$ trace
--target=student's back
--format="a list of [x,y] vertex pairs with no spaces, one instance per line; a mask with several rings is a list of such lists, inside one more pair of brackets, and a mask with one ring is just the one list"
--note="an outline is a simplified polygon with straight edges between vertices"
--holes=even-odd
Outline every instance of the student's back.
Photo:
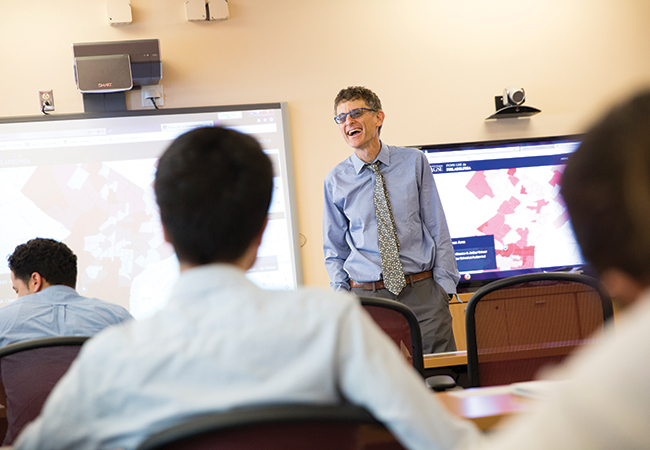
[[62,285],[56,285],[47,288],[39,292],[18,298],[12,303],[0,309],[0,347],[24,340],[58,336],[93,336],[108,326],[115,325],[132,318],[131,314],[124,308],[119,305],[97,299],[80,296],[73,288]]

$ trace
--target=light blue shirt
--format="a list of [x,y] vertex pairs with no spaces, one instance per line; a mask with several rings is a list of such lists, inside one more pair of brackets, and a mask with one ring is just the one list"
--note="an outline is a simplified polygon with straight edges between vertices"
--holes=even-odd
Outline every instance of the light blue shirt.
[[425,386],[421,377],[399,352],[397,346],[384,334],[352,295],[320,289],[299,289],[292,291],[262,290],[246,278],[245,273],[232,265],[214,264],[191,269],[182,273],[165,308],[149,318],[108,329],[85,343],[79,356],[48,398],[41,415],[25,429],[16,442],[13,450],[112,449],[133,449],[148,435],[200,413],[221,411],[241,406],[286,403],[308,403],[333,404],[344,396],[351,402],[364,406],[387,425],[409,449],[452,449],[463,440],[475,438],[478,434],[471,424],[452,417]]
[[[400,246],[400,257],[405,275],[433,270],[434,280],[448,293],[455,293],[459,275],[444,212],[428,161],[423,153],[417,149],[382,145],[377,158],[380,162],[380,171],[384,178],[390,201]],[[326,268],[331,280],[330,286],[335,290],[350,289],[349,281],[365,282],[381,280],[382,276],[374,201],[374,174],[354,153],[338,165],[324,178],[323,244]]]
[[93,336],[108,326],[117,324],[132,318],[131,314],[121,306],[94,298],[87,298],[79,295],[74,288],[62,285],[54,285],[46,288],[41,291],[18,298],[12,303],[0,309],[0,346],[31,339],[60,336]]

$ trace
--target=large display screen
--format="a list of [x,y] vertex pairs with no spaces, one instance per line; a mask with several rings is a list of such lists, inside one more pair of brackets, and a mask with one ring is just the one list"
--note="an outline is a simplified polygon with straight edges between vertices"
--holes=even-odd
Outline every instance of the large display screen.
[[[0,209],[1,213],[0,254],[5,259],[17,245],[36,237],[51,238],[65,242],[78,256],[79,266],[77,289],[82,295],[98,298],[123,305],[137,318],[147,317],[163,306],[178,275],[178,262],[170,245],[164,241],[152,186],[157,159],[173,139],[194,127],[221,126],[254,135],[274,164],[274,189],[268,224],[255,266],[246,275],[262,288],[292,289],[302,282],[298,229],[295,208],[293,173],[288,116],[286,103],[132,111],[116,113],[37,116],[0,119]],[[0,306],[16,300],[6,262],[0,265]]]
[[580,144],[580,135],[446,145],[421,146],[429,161],[445,212],[461,277],[460,287],[478,286],[492,279],[532,272],[566,270],[577,270],[583,266],[584,262],[574,236],[565,206],[559,194],[561,176],[568,158]]

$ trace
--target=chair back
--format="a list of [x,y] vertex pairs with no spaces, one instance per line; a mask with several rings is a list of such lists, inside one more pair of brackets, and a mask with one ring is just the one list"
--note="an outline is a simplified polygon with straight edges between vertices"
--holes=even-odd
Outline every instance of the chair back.
[[0,348],[0,380],[4,389],[7,425],[7,432],[4,439],[3,445],[10,445],[27,423],[38,416],[46,399],[58,380],[62,377],[78,354],[82,345],[89,337],[69,336],[71,337],[51,337],[29,340],[16,343]]
[[424,363],[421,333],[418,320],[412,310],[402,303],[392,300],[375,297],[360,297],[361,303],[364,308],[379,326],[397,345],[402,353],[422,376],[424,376]]
[[333,450],[403,450],[403,448],[369,412],[362,408],[347,404],[343,405],[300,405],[293,404],[238,408],[227,411],[202,415],[154,434],[149,437],[138,446],[137,450],[301,450]]
[[469,385],[473,387],[509,384],[516,382],[533,380],[542,367],[558,363],[579,347],[589,342],[593,333],[602,328],[604,324],[613,314],[612,301],[595,278],[575,273],[536,273],[516,276],[489,283],[475,292],[470,299],[466,311],[466,329]]

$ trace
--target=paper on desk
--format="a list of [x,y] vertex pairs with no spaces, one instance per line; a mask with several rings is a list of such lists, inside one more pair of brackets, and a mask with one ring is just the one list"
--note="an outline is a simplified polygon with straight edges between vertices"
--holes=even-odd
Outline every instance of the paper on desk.
[[462,389],[446,391],[448,395],[460,398],[465,398],[477,395],[485,396],[486,395],[496,395],[511,394],[523,397],[534,398],[542,398],[546,397],[565,381],[545,380],[536,380],[534,381],[520,382],[509,385]]
[[538,399],[547,397],[555,391],[556,391],[561,384],[566,382],[565,381],[551,380],[536,380],[533,381],[514,383],[510,386],[512,393],[519,396]]
[[512,391],[509,385],[503,386],[494,386],[453,390],[446,391],[448,395],[453,396],[460,398],[464,398],[473,396],[478,395],[497,395],[511,393]]

